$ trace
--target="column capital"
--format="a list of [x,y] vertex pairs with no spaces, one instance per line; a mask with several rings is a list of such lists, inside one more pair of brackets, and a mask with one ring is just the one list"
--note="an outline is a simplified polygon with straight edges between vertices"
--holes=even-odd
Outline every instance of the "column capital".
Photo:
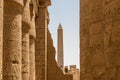
[[39,6],[46,7],[50,6],[51,4],[51,0],[38,0],[39,2]]
[[22,6],[24,5],[23,2],[23,0],[3,0],[9,2],[10,2],[14,3],[13,2],[18,4]]

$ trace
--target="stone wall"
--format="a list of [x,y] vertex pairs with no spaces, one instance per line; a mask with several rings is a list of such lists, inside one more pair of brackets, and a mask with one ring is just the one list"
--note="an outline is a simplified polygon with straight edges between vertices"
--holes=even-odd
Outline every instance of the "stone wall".
[[119,13],[120,9],[120,1],[118,0],[114,0],[116,1],[108,0],[110,1],[105,1],[104,4],[104,14],[103,12],[104,16],[104,43],[105,51],[104,51],[106,55],[107,68],[107,72],[109,76],[109,79],[119,80],[120,78],[119,74],[120,75],[119,69],[120,71],[120,61],[119,57],[120,59],[119,53],[120,55],[120,37],[119,39],[120,33],[120,29],[119,31],[120,27],[119,28],[120,24],[120,11]]
[[119,51],[120,42],[119,35],[120,32],[119,27],[119,15],[120,1],[118,0],[91,0],[81,0],[81,18],[80,16],[81,22],[80,26],[81,32],[80,30],[81,40],[81,66],[80,64],[81,68],[81,80],[89,79],[90,80],[118,80],[119,78],[119,65],[120,63],[119,56],[118,56],[120,52]]
[[80,78],[80,72],[78,68],[77,69],[76,65],[70,65],[70,70],[69,68],[67,73],[73,75],[73,80],[79,80]]
[[65,74],[64,76],[64,80],[74,80],[73,77],[73,75],[69,74]]
[[48,29],[48,33],[47,37],[48,35],[47,41],[47,45],[48,43],[47,48],[47,61],[48,59],[47,64],[47,80],[73,80],[73,79],[72,75],[68,74],[64,74],[62,69],[58,66],[56,60],[55,59],[56,51],[53,45],[53,41],[50,33]]
[[47,33],[48,33],[47,37],[48,35],[47,41],[48,45],[47,46],[47,53],[48,57],[47,58],[48,62],[47,63],[47,67],[48,73],[47,74],[48,80],[57,80],[56,71],[56,65],[57,67],[55,59],[55,53],[56,53],[55,49],[53,45],[53,43],[50,32],[49,33],[49,29]]

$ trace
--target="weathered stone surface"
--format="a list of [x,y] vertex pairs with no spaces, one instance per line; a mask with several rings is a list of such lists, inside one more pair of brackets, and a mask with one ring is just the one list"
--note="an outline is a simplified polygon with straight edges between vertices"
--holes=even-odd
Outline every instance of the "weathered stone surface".
[[71,74],[65,74],[64,76],[64,80],[74,80],[73,77],[73,75]]
[[[50,0],[39,0],[39,5],[37,0],[4,0],[4,10],[3,9],[3,4],[1,0],[0,5],[0,16],[2,16],[0,19],[0,61],[0,80],[72,80],[71,75],[63,74],[63,72],[59,66],[57,64],[55,58],[55,53],[56,53],[50,33],[48,29],[49,18],[49,14],[47,8],[51,3]],[[2,46],[3,48],[3,62],[2,59]],[[2,71],[1,69],[3,69],[3,74],[1,72]],[[3,41],[3,46],[2,43],[2,39]],[[2,66],[3,63],[3,68],[1,68]],[[3,14],[3,11],[4,12],[4,16]],[[4,22],[3,20],[4,17]],[[36,19],[36,24],[35,22]],[[3,40],[2,38],[3,36]]]
[[56,70],[57,64],[56,66],[55,55],[56,51],[55,53],[55,47],[54,49],[53,42],[49,31],[49,29],[47,33],[48,33],[47,37],[48,35],[47,41],[47,45],[48,43],[47,48],[47,57],[48,55],[47,60],[48,60],[47,64],[47,68],[48,72],[47,70],[47,76],[48,80],[57,80]]
[[30,0],[24,0],[24,5],[22,19],[22,80],[29,80],[30,74],[30,65],[29,50],[29,37],[30,23],[30,8],[29,3],[30,5]]
[[0,17],[1,15],[0,22],[0,80],[2,80],[2,62],[3,56],[2,58],[3,52],[3,0],[0,0]]
[[36,67],[36,79],[39,80],[46,80],[47,76],[46,78],[47,70],[47,29],[48,25],[47,20],[48,13],[47,15],[48,11],[47,13],[47,7],[45,1],[41,1],[43,2],[40,2],[39,7],[38,17],[36,19],[36,40],[35,44],[36,43],[35,47],[36,47],[35,49],[36,53],[35,51],[35,56],[36,58],[35,57]]
[[[104,73],[105,67],[106,65],[103,52],[104,48],[104,38],[103,27],[104,29],[103,24],[103,15],[102,11],[103,7],[103,1],[99,0],[91,0],[93,1],[85,0],[86,1],[81,0],[81,8],[82,6],[81,11],[81,35],[80,33],[81,37],[81,70],[80,68],[81,76],[81,80],[87,79],[91,80],[97,77],[94,75],[100,74],[99,73],[99,72]],[[98,77],[100,75],[96,76]]]
[[81,30],[81,34],[80,32],[81,38],[81,80],[87,80],[85,79],[94,80],[115,80],[119,79],[119,68],[120,62],[119,58],[120,40],[119,36],[120,31],[119,28],[120,14],[119,16],[120,1],[118,0],[91,0],[81,0],[81,18],[80,16],[81,22],[80,26]]
[[68,74],[64,74],[62,69],[58,66],[56,61],[55,58],[56,53],[55,48],[53,45],[53,41],[51,35],[51,34],[48,29],[48,33],[47,37],[48,35],[47,40],[47,80],[73,80],[73,79],[72,75]]
[[35,75],[35,37],[34,39],[31,35],[30,38],[30,80],[36,80]]
[[69,74],[71,74],[73,76],[73,80],[80,80],[80,72],[78,68],[76,68],[76,65],[70,65],[70,67],[66,73]]
[[36,36],[35,25],[35,14],[32,3],[30,7],[31,16],[31,20],[30,25],[31,23],[30,35],[29,33],[30,37],[29,36],[30,40],[30,49],[29,47],[30,51],[30,80],[36,80],[35,75],[35,40]]
[[21,35],[22,30],[21,32],[22,26],[22,14],[23,4],[23,0],[4,0],[4,21],[3,34],[4,32],[3,37],[3,54],[4,52],[3,57],[3,80],[21,80],[21,65],[22,67],[21,62],[22,60],[21,59],[22,53],[21,52],[22,48],[21,50],[22,34]]

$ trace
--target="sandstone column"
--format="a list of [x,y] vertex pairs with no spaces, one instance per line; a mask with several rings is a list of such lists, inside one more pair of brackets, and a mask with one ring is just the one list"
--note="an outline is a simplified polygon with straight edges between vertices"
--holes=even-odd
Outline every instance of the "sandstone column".
[[47,18],[46,20],[47,12],[47,7],[45,6],[45,2],[42,2],[39,7],[39,11],[37,20],[36,21],[36,55],[35,53],[36,57],[35,55],[36,59],[36,80],[45,80],[45,67],[46,65],[45,64],[46,60],[45,59],[47,52],[47,41],[46,43],[47,37]]
[[48,12],[47,11],[47,7],[50,3],[47,2],[50,0],[46,1],[48,0],[41,0],[40,2],[39,0],[38,16],[36,20],[36,42],[35,46],[36,44],[35,49],[36,53],[35,54],[36,60],[35,58],[36,62],[36,80],[47,80],[47,76],[46,78],[47,74],[47,24],[48,26],[47,21],[47,16]]
[[35,13],[33,9],[33,4],[31,4],[30,7],[31,16],[31,20],[30,25],[31,23],[30,36],[30,45],[29,43],[30,47],[30,80],[36,80],[35,77],[35,40],[36,36],[35,27]]
[[21,42],[22,37],[21,30],[22,26],[21,28],[22,22],[21,24],[22,20],[22,14],[23,4],[23,0],[4,0],[4,21],[3,26],[4,24],[3,30],[3,34],[4,32],[3,37],[3,54],[4,52],[3,57],[3,80],[22,80],[21,77],[21,44],[22,40]]
[[63,30],[61,24],[59,24],[58,31],[58,48],[57,61],[58,65],[62,70],[63,68],[64,63],[63,58]]
[[2,39],[3,35],[3,0],[0,0],[0,17],[1,15],[0,22],[0,80],[2,80],[2,59],[3,49],[2,51],[3,47],[2,49],[3,45],[2,46],[3,42],[3,37]]
[[30,23],[30,7],[29,6],[30,0],[24,0],[24,6],[22,20],[23,18],[22,23],[22,80],[29,80],[30,68],[29,52],[29,37]]

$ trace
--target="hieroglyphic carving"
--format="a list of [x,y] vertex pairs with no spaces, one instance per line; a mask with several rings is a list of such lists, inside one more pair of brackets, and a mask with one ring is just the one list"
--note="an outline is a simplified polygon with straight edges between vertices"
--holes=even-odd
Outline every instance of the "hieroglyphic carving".
[[4,0],[4,25],[3,30],[4,34],[3,39],[3,54],[4,52],[3,57],[3,80],[21,80],[21,38],[22,40],[21,32],[22,32],[21,30],[22,26],[21,28],[22,22],[21,24],[22,20],[21,21],[22,17],[22,14],[23,0],[15,0],[7,1],[9,0]]
[[114,1],[116,0],[105,0],[105,5],[107,5],[113,2]]
[[104,36],[104,47],[106,48],[110,46],[110,44],[112,33],[112,25],[108,25],[105,29]]
[[24,0],[24,5],[22,19],[22,80],[29,80],[30,74],[30,64],[29,49],[29,40],[30,42],[29,37],[30,23],[30,8],[29,3],[30,5],[30,0]]
[[119,74],[120,76],[120,66],[117,66],[116,69],[116,77],[115,75],[116,79],[117,80],[119,80],[120,78]]

